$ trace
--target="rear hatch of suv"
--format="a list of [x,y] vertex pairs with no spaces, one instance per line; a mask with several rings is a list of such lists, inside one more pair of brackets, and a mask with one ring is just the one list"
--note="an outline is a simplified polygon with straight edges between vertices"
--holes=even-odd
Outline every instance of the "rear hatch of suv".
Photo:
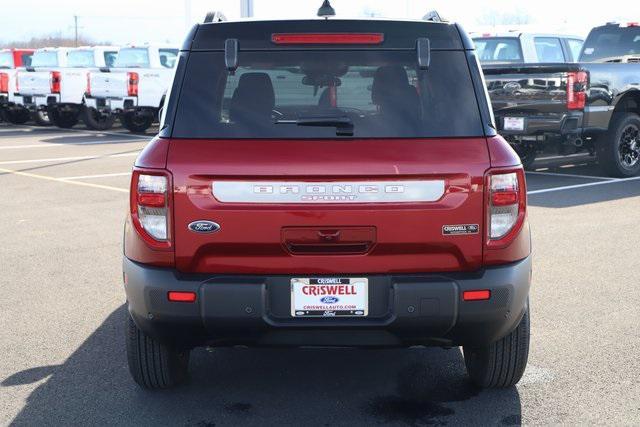
[[[271,23],[217,24],[199,30],[189,52],[179,95],[165,124],[171,135],[167,164],[173,180],[173,240],[177,269],[184,272],[258,274],[394,273],[474,270],[481,266],[484,230],[484,174],[491,164],[466,55],[458,32],[452,25],[419,23],[385,23],[374,28],[381,33],[371,33],[371,24],[365,21],[308,21],[280,34],[273,34]],[[418,66],[416,39],[425,35],[431,39],[431,55],[429,68]],[[225,62],[225,33],[249,35],[240,41],[236,68],[230,51]],[[220,229],[213,233],[198,233],[198,221],[214,221]],[[306,28],[302,35],[294,28]]]

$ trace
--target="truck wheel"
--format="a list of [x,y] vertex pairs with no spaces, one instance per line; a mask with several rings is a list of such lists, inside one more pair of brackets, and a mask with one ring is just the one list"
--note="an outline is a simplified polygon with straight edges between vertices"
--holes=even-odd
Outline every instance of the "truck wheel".
[[124,113],[121,117],[121,121],[124,127],[131,132],[136,133],[144,133],[152,124],[154,119],[153,115],[150,115],[138,112],[130,112]]
[[608,131],[598,138],[597,145],[597,153],[599,161],[607,173],[613,176],[625,178],[634,176],[640,174],[640,116],[633,113],[615,113],[613,117]]
[[48,126],[52,125],[52,123],[50,119],[46,110],[38,110],[32,113],[31,114],[32,118],[35,123],[40,126]]
[[530,170],[534,163],[537,155],[537,151],[535,147],[527,146],[523,147],[514,148],[519,157],[523,166],[525,170]]
[[4,112],[4,118],[7,122],[18,125],[23,124],[29,121],[31,117],[30,113],[27,109],[21,108],[17,109],[13,108],[7,108]]
[[126,345],[129,370],[135,382],[145,389],[164,389],[172,387],[184,382],[187,376],[189,357],[189,350],[180,351],[175,348],[163,344],[144,334],[135,324],[129,313],[127,313],[127,340]]
[[467,371],[472,382],[477,386],[483,388],[504,388],[514,386],[521,378],[527,365],[530,337],[529,307],[518,325],[510,334],[495,342],[484,346],[476,347],[464,346],[464,355]]
[[106,114],[101,112],[94,108],[87,107],[83,110],[82,119],[86,126],[91,129],[96,130],[106,130],[111,129],[115,121],[116,116],[112,114]]
[[79,120],[79,112],[75,111],[61,111],[55,108],[48,108],[48,115],[50,120],[55,126],[66,129],[71,128],[77,124]]

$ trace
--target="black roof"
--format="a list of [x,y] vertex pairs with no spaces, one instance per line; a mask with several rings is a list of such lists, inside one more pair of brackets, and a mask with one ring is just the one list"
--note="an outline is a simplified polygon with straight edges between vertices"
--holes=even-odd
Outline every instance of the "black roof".
[[273,33],[384,33],[384,43],[377,45],[332,45],[331,49],[415,49],[417,38],[429,38],[432,50],[453,50],[474,49],[465,32],[457,24],[439,23],[424,21],[371,20],[313,19],[309,20],[246,21],[205,23],[196,25],[188,35],[182,49],[196,51],[224,50],[225,39],[239,39],[239,50],[274,50],[327,49],[328,45],[276,45],[270,41]]

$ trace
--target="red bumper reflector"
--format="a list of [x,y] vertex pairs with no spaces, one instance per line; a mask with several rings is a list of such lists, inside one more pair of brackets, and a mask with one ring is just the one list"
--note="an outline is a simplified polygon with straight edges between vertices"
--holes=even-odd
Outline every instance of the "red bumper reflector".
[[486,300],[490,299],[491,294],[490,290],[475,290],[471,291],[464,291],[463,294],[463,300],[466,301],[473,301]]
[[174,291],[168,291],[168,300],[172,302],[186,302],[191,303],[196,301],[196,292]]
[[165,194],[163,193],[138,193],[138,204],[143,206],[154,207],[164,207],[166,203]]
[[271,39],[273,43],[278,44],[381,44],[384,40],[384,34],[380,33],[277,33],[272,35]]

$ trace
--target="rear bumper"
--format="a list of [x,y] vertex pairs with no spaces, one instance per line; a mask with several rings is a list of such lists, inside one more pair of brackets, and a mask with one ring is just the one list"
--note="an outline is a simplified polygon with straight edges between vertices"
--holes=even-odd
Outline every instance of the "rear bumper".
[[[515,263],[470,273],[369,276],[369,316],[365,318],[292,318],[290,314],[290,276],[226,276],[184,275],[172,269],[149,267],[134,262],[124,257],[125,286],[129,310],[136,324],[147,334],[159,340],[187,346],[216,345],[287,346],[385,346],[482,344],[494,341],[508,334],[519,322],[527,305],[531,274],[531,257]],[[168,302],[167,293],[175,290],[197,292],[196,303]],[[486,301],[462,301],[462,291],[491,289],[491,298]]]
[[101,97],[87,96],[85,99],[85,105],[90,108],[94,108],[100,111],[115,111],[117,112],[131,110],[138,107],[138,98],[136,97],[113,98],[105,97]]
[[50,105],[57,104],[60,102],[60,94],[30,95],[16,94],[14,100],[15,104],[21,105],[27,108],[32,110],[41,109],[45,108]]
[[[496,119],[499,129],[499,133],[504,136],[518,136],[539,135],[552,134],[560,136],[579,136],[583,133],[584,119],[584,114],[579,110],[574,112],[552,113],[541,115],[524,115],[516,113],[510,114],[506,114],[496,113]],[[504,117],[524,117],[524,130],[504,130]]]

